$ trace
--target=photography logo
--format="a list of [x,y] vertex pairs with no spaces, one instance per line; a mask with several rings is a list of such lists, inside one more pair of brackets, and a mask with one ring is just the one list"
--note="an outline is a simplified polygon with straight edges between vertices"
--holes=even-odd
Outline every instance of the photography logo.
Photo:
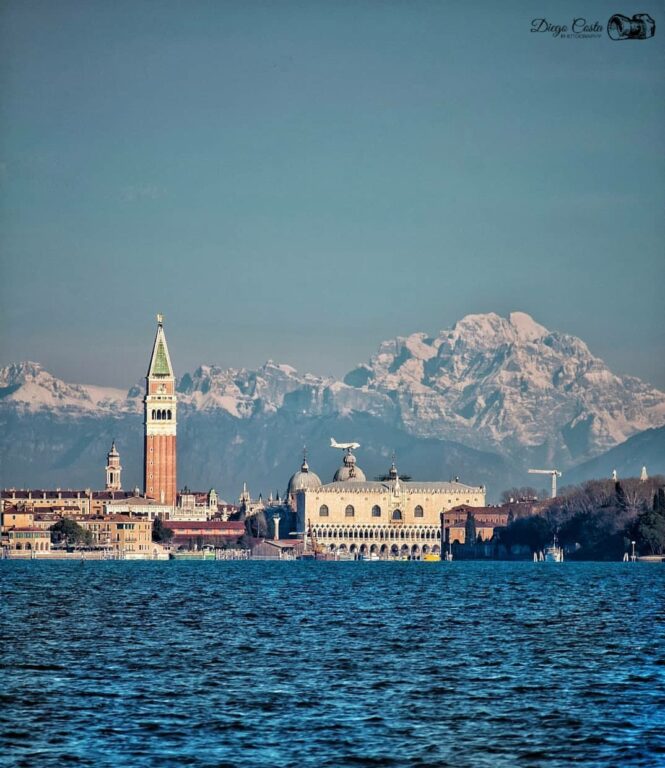
[[607,25],[607,32],[609,37],[613,40],[644,40],[655,36],[655,21],[649,14],[643,13],[634,15],[630,18],[621,14],[616,14],[611,17]]
[[[598,39],[603,37],[603,25],[597,20],[593,21],[583,17],[577,17],[567,20],[559,20],[553,22],[544,17],[531,19],[531,33],[543,33],[556,39]],[[622,14],[614,14],[609,20],[606,27],[607,35],[613,40],[644,40],[654,37],[656,24],[653,18],[648,13],[637,13],[631,18]]]

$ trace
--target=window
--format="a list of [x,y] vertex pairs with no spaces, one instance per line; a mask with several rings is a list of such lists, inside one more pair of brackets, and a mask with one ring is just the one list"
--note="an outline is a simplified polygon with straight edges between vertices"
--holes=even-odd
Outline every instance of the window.
[[424,516],[424,512],[422,507],[421,505],[417,505],[414,510],[414,517],[418,518],[422,518]]
[[319,516],[322,517],[328,517],[329,515],[329,508],[325,504],[320,506],[319,512]]
[[354,517],[355,515],[355,511],[353,506],[352,505],[348,505],[345,510],[345,516],[348,517]]
[[397,509],[393,511],[392,516],[392,520],[401,521],[402,519],[402,515],[401,510]]
[[373,505],[371,513],[373,518],[374,517],[381,517],[381,510],[380,506],[377,505]]

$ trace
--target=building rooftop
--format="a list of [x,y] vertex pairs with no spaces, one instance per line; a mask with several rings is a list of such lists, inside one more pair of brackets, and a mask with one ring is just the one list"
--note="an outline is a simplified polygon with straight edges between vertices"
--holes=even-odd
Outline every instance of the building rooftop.
[[217,520],[201,521],[191,521],[169,520],[164,522],[165,527],[172,529],[175,533],[181,530],[191,530],[193,529],[212,532],[219,531],[233,531],[244,532],[245,528],[245,524],[240,521],[221,521]]
[[107,506],[111,507],[115,505],[122,506],[151,506],[166,507],[170,508],[170,505],[164,504],[154,499],[147,497],[132,495],[126,498],[116,498],[110,501]]
[[391,493],[396,490],[399,494],[420,493],[440,493],[451,494],[478,493],[485,490],[480,486],[471,486],[458,482],[438,482],[398,481],[397,489],[395,489],[395,483],[391,481],[336,481],[306,490],[314,492],[321,491],[327,492],[352,493],[374,492]]

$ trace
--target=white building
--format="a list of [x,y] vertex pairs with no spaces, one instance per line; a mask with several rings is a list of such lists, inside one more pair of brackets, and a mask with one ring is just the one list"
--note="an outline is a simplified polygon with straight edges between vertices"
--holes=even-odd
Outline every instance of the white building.
[[456,480],[451,482],[423,482],[401,481],[394,462],[385,481],[368,481],[349,448],[344,455],[343,465],[337,470],[332,483],[314,485],[310,483],[312,472],[299,489],[294,487],[299,530],[311,530],[318,542],[331,552],[346,552],[365,555],[374,554],[384,557],[418,557],[428,553],[441,553],[441,513],[461,504],[477,507],[485,507],[485,487],[466,485]]

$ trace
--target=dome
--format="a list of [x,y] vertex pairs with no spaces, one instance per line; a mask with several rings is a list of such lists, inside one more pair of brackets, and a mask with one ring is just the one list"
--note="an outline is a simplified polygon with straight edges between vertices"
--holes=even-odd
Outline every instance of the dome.
[[305,455],[300,470],[293,474],[289,481],[287,489],[287,495],[294,495],[298,490],[315,488],[321,486],[321,481],[319,477],[316,473],[310,472]]
[[349,451],[344,455],[343,466],[338,469],[333,478],[334,482],[362,482],[366,481],[366,477],[364,473],[356,464],[356,457]]

